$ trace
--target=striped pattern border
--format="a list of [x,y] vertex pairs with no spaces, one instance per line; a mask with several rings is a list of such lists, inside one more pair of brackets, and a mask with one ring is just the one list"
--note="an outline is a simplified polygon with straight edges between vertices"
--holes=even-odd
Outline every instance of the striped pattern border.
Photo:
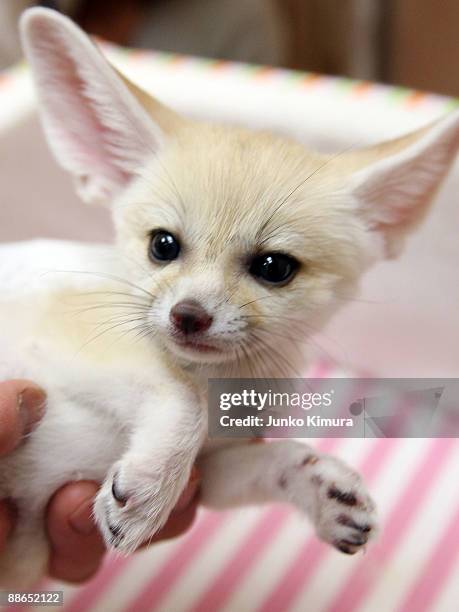
[[[229,72],[241,78],[261,83],[275,82],[280,86],[307,92],[312,88],[325,84],[330,95],[347,96],[351,98],[365,98],[376,92],[382,95],[389,105],[399,105],[410,108],[415,108],[427,103],[437,105],[442,112],[448,112],[459,106],[459,99],[439,95],[398,86],[384,85],[368,81],[355,80],[344,77],[336,77],[310,72],[305,72],[267,66],[232,62],[216,59],[201,58],[171,53],[124,48],[100,41],[101,47],[115,58],[117,57],[133,65],[142,64],[164,66],[173,71],[185,66],[201,73],[205,71],[212,79]],[[0,72],[0,95],[5,88],[13,87],[18,78],[24,71],[25,65],[21,63],[14,67]]]
[[345,77],[335,77],[312,72],[306,72],[253,64],[239,63],[216,59],[209,59],[171,53],[147,51],[135,49],[121,48],[104,42],[102,46],[115,56],[117,55],[134,64],[141,63],[153,63],[166,66],[172,70],[179,68],[185,65],[200,72],[207,72],[210,78],[229,72],[243,78],[262,83],[275,81],[281,86],[291,87],[305,91],[316,86],[326,84],[331,95],[337,94],[363,98],[375,91],[383,94],[388,104],[402,105],[413,108],[428,102],[438,104],[444,112],[450,111],[459,106],[459,99],[439,95],[399,86],[384,85],[368,81],[356,80]]

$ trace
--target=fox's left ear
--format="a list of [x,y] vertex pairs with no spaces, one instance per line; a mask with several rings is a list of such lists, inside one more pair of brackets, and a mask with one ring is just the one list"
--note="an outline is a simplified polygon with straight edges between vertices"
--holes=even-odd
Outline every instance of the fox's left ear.
[[32,69],[42,122],[51,150],[59,164],[73,176],[78,194],[87,202],[108,202],[117,196],[131,181],[147,160],[156,155],[181,121],[176,114],[142,91],[112,68],[86,34],[69,19],[57,12],[43,8],[35,7],[23,12],[20,24],[24,51]]
[[404,236],[422,220],[442,180],[448,171],[459,149],[459,111],[456,111],[427,127],[403,137],[350,155],[351,166],[356,164],[359,169],[351,176],[351,190],[357,201],[360,212],[371,231],[381,232],[384,239],[386,255],[391,258],[398,254],[402,245]]

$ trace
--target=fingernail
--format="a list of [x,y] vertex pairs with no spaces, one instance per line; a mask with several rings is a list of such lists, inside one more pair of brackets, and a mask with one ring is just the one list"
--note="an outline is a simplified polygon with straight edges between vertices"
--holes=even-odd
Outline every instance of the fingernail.
[[96,528],[93,518],[93,498],[89,498],[82,503],[69,517],[69,523],[72,529],[78,534],[87,536],[92,534]]
[[21,394],[18,397],[18,409],[22,419],[23,419],[23,430],[24,434],[30,433],[42,418],[45,411],[46,403],[46,394],[44,390],[37,386],[32,386],[23,390]]

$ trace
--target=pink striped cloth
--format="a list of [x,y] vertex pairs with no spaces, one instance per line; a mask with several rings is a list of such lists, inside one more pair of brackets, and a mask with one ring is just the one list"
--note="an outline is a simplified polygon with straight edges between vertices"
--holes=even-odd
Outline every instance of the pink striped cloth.
[[[183,612],[276,612],[280,611],[343,612],[452,612],[459,609],[459,489],[458,485],[459,441],[451,439],[434,440],[416,439],[325,439],[313,441],[320,450],[336,453],[362,472],[379,507],[381,528],[379,536],[364,553],[351,557],[339,553],[316,539],[309,524],[295,512],[285,507],[252,508],[223,513],[202,511],[190,532],[179,540],[159,544],[129,558],[109,556],[97,578],[78,588],[48,583],[45,588],[64,588],[65,612],[119,612],[142,611]],[[313,373],[332,376],[338,374],[321,363]]]

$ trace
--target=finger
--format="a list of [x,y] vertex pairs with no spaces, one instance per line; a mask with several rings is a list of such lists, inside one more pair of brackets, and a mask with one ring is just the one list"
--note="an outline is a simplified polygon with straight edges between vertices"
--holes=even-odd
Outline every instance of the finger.
[[178,514],[171,514],[167,522],[163,528],[153,536],[153,537],[147,544],[153,543],[170,539],[177,537],[181,535],[190,529],[195,520],[198,507],[198,502],[196,498],[187,508],[187,509]]
[[97,529],[92,516],[93,501],[98,489],[98,484],[88,481],[81,481],[65,485],[53,496],[48,507],[47,528],[52,550],[49,565],[49,574],[56,579],[72,582],[82,582],[91,577],[99,568],[105,552],[103,540]]
[[24,435],[30,432],[43,416],[46,402],[46,394],[42,389],[30,381],[24,380],[12,380],[0,383],[0,456],[4,455],[12,451],[18,444]]
[[196,467],[193,466],[188,484],[182,493],[175,507],[163,528],[152,537],[145,545],[152,543],[177,537],[181,535],[189,529],[194,522],[197,512],[199,495],[200,475]]
[[13,527],[14,515],[14,511],[10,504],[4,501],[0,501],[0,553],[2,552],[5,545],[7,539],[11,532]]
[[183,491],[172,513],[172,514],[176,514],[181,513],[187,509],[191,505],[198,493],[200,484],[200,475],[198,469],[194,465],[191,471],[189,480],[187,485]]

